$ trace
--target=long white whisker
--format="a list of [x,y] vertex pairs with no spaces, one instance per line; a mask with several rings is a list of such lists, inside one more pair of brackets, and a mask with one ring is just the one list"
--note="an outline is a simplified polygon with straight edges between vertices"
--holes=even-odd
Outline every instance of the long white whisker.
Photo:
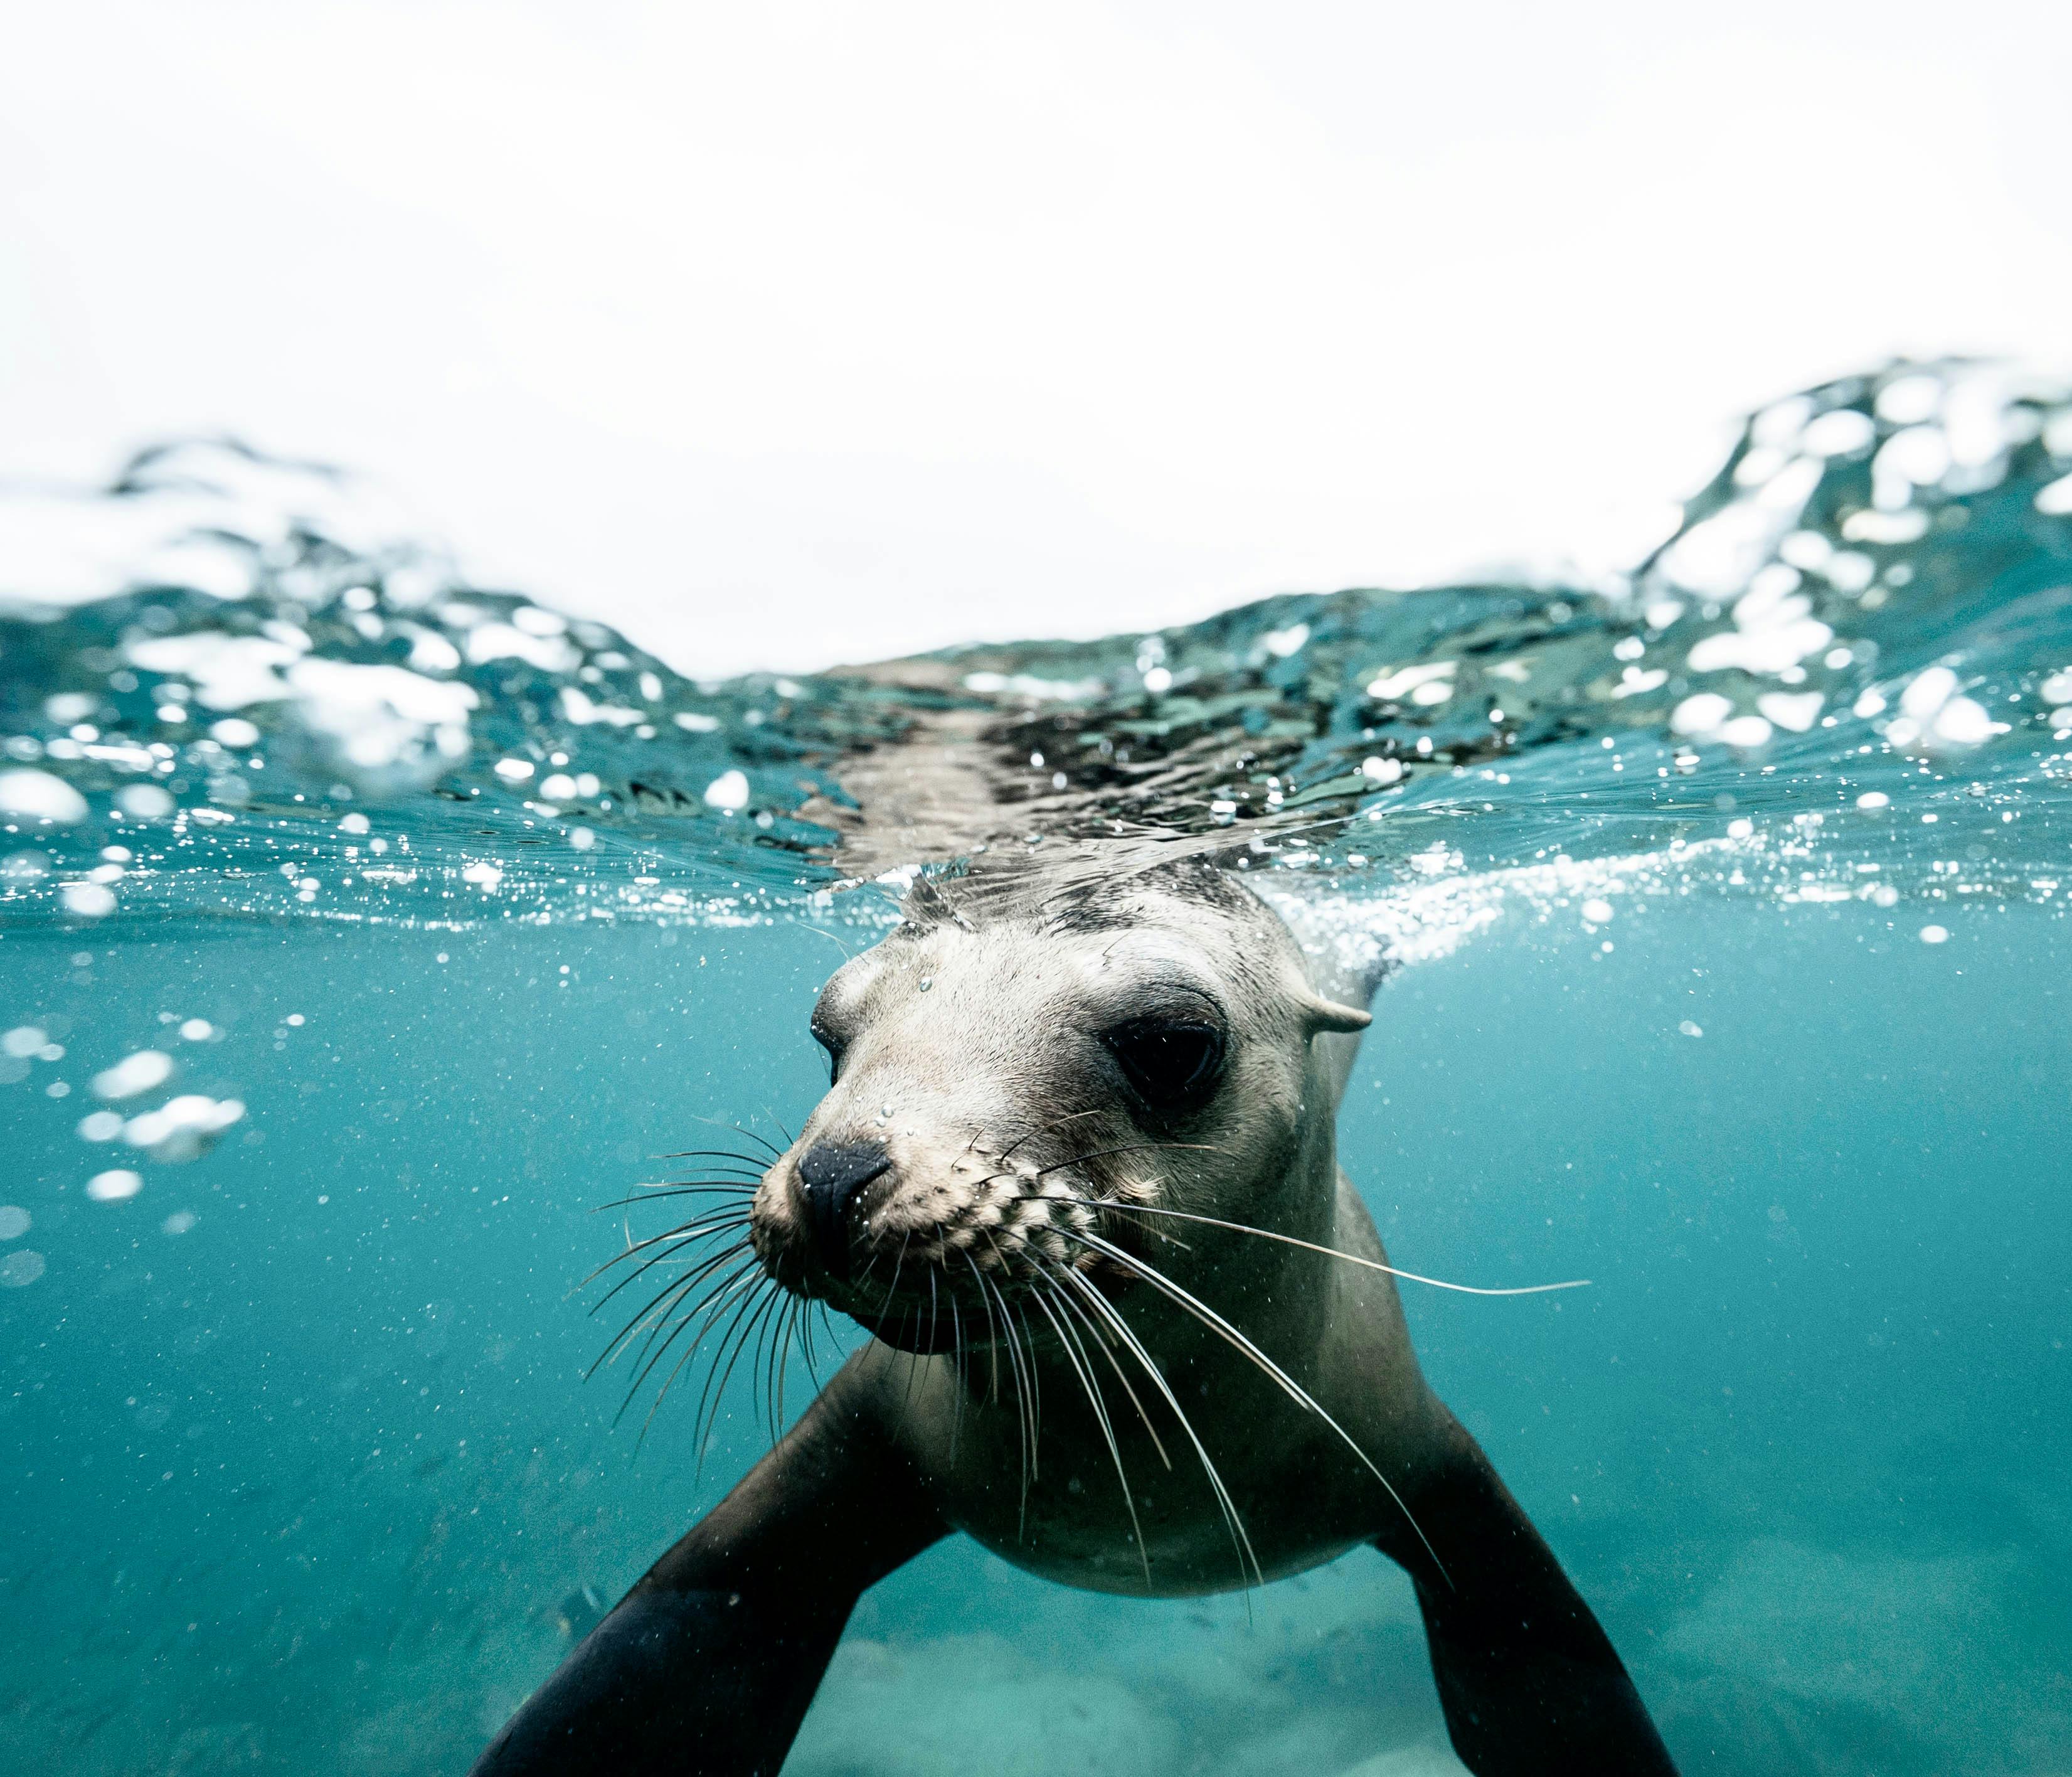
[[[1030,1388],[1030,1479],[1040,1482],[1041,1383],[1035,1343],[1025,1313],[1019,1314],[1021,1334],[1025,1347]],[[1014,1306],[1002,1295],[1003,1304],[1013,1312]]]
[[989,1399],[997,1404],[999,1392],[999,1337],[991,1303],[985,1290],[984,1280],[968,1250],[962,1253],[979,1288],[980,1305],[986,1316],[990,1336],[988,1342],[990,1375]]
[[[1087,1329],[1134,1408],[1165,1468],[1170,1472],[1174,1465],[1148,1413],[1116,1357],[1109,1339],[1103,1335],[1098,1326],[1088,1318],[1084,1310],[1068,1295],[1060,1295],[1060,1301]],[[1038,1263],[1050,1272],[1067,1268],[1049,1265],[1039,1258]]]
[[[650,1359],[645,1344],[636,1363],[647,1359],[631,1386],[619,1412],[623,1415],[651,1372],[660,1363],[676,1339],[703,1316],[703,1322],[691,1343],[669,1372],[643,1425],[641,1438],[643,1442],[647,1429],[677,1376],[700,1349],[736,1294],[754,1294],[757,1262],[750,1260],[709,1297],[684,1314]],[[656,1335],[650,1334],[651,1344]]]
[[1147,1595],[1152,1591],[1148,1551],[1119,1446],[1103,1398],[1077,1337],[1051,1308],[1045,1295],[1056,1292],[1055,1284],[1044,1284],[1030,1296],[1055,1330],[1068,1359],[1088,1397],[1112,1459],[1139,1550]]
[[1453,1584],[1440,1557],[1392,1483],[1359,1444],[1319,1403],[1239,1330],[1157,1269],[1100,1236],[1061,1229],[1067,1236],[1092,1246],[1137,1273],[1243,1351],[1304,1407],[1318,1415],[1375,1476],[1405,1516],[1449,1587]]
[[[733,1347],[722,1370],[715,1355],[715,1377],[709,1375],[707,1389],[710,1393],[710,1412],[707,1417],[705,1392],[701,1392],[698,1419],[705,1422],[702,1435],[697,1435],[698,1420],[693,1421],[693,1434],[698,1437],[694,1474],[701,1475],[723,1403],[725,1389],[751,1336],[755,1336],[781,1294],[767,1276],[756,1281],[756,1293],[750,1293],[730,1325],[719,1351],[724,1354],[730,1340]],[[660,1407],[664,1395],[659,1393],[649,1414],[650,1423]],[[757,1294],[767,1286],[771,1293],[757,1306]]]
[[980,1275],[981,1287],[989,1289],[1000,1309],[1001,1322],[1008,1347],[1010,1367],[1014,1379],[1022,1466],[1020,1507],[1018,1538],[1026,1533],[1026,1512],[1030,1471],[1032,1438],[1028,1406],[1030,1390],[1022,1355],[1009,1313],[1007,1302],[997,1285]]
[[1240,1557],[1241,1578],[1246,1565],[1250,1565],[1253,1583],[1264,1585],[1264,1575],[1232,1498],[1170,1386],[1120,1311],[1072,1267],[1067,1266],[1061,1275],[1112,1327],[1144,1369],[1148,1379],[1168,1403],[1199,1460],[1231,1532]]
[[1523,1296],[1589,1286],[1592,1280],[1572,1280],[1523,1286],[1495,1287],[1472,1286],[1416,1273],[1273,1231],[1191,1212],[1111,1200],[1051,1195],[1041,1199],[1031,1197],[1022,1200],[1061,1201],[1092,1209],[1111,1209],[1121,1213],[1162,1216],[1246,1234],[1301,1248],[1388,1275],[1444,1290],[1483,1297]]

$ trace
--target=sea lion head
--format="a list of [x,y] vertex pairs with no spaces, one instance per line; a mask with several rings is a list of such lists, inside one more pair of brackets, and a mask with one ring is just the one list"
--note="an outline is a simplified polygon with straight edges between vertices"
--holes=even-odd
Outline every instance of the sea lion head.
[[1129,1255],[1154,1251],[1170,1272],[1177,1224],[1154,1227],[1150,1207],[1265,1225],[1276,1216],[1272,1195],[1332,1168],[1329,1094],[1319,1089],[1313,1038],[1363,1027],[1368,1014],[1318,998],[1285,926],[1227,870],[1190,862],[1054,885],[1037,876],[921,881],[906,897],[898,929],[838,971],[821,993],[811,1029],[828,1057],[831,1085],[791,1146],[766,1172],[753,1199],[750,1236],[764,1270],[783,1288],[849,1314],[888,1343],[919,1351],[990,1343],[1017,1297],[1063,1275],[1112,1291],[1130,1285]]

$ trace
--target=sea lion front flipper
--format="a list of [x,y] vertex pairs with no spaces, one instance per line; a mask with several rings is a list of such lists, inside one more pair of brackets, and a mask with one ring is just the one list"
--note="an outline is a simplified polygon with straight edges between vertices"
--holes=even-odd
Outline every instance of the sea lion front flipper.
[[845,1374],[836,1378],[776,1448],[644,1576],[518,1712],[472,1768],[471,1777],[775,1777],[857,1599],[863,1590],[948,1532],[940,1516]]
[[1597,1777],[1675,1777],[1675,1767],[1612,1643],[1536,1530],[1470,1434],[1447,1414],[1443,1458],[1406,1493],[1404,1501],[1445,1569],[1441,1575],[1420,1539],[1406,1528],[1376,1539],[1376,1546],[1409,1570],[1416,1586],[1440,1697],[1454,1750],[1477,1777],[1541,1777],[1571,1772]]

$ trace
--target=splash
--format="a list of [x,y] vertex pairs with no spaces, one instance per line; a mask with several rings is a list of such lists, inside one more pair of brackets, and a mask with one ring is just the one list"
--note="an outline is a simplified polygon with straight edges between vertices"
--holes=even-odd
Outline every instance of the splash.
[[711,923],[865,907],[844,886],[995,849],[1130,839],[1231,852],[1240,867],[1318,877],[1407,954],[1474,926],[1507,898],[1610,911],[1622,896],[1747,891],[1795,899],[2058,899],[2072,744],[2072,391],[2000,364],[1893,364],[1792,397],[1759,411],[1668,541],[1627,573],[1594,585],[1483,584],[1273,598],[1191,627],[1090,642],[968,648],[824,675],[687,678],[602,625],[569,619],[518,594],[474,586],[339,475],[204,442],[146,452],[98,493],[12,496],[0,648],[0,903],[9,918],[84,925],[171,916],[407,921],[657,919]]

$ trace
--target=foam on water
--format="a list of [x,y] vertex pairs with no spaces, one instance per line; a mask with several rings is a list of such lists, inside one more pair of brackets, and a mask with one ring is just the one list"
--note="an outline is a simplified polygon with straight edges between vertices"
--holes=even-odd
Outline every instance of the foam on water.
[[[1263,866],[1326,873],[1367,898],[1431,878],[1749,839],[1727,886],[1797,895],[2054,896],[2072,721],[2072,409],[2064,386],[1992,365],[1939,363],[1840,380],[1761,412],[1669,540],[1629,574],[1600,586],[1487,585],[1276,598],[1189,628],[1086,643],[976,647],[844,673],[687,679],[606,628],[458,581],[434,550],[384,531],[339,478],[205,444],[149,452],[98,496],[16,497],[6,527],[44,578],[9,577],[14,613],[0,629],[2,904],[18,919],[284,915],[454,923],[486,919],[728,920],[790,911],[853,863],[945,862],[981,845],[1101,835],[1224,836]],[[928,833],[859,848],[886,761],[926,746],[970,762],[963,804]],[[64,561],[68,533],[101,545],[113,530],[131,546],[116,568]]]

